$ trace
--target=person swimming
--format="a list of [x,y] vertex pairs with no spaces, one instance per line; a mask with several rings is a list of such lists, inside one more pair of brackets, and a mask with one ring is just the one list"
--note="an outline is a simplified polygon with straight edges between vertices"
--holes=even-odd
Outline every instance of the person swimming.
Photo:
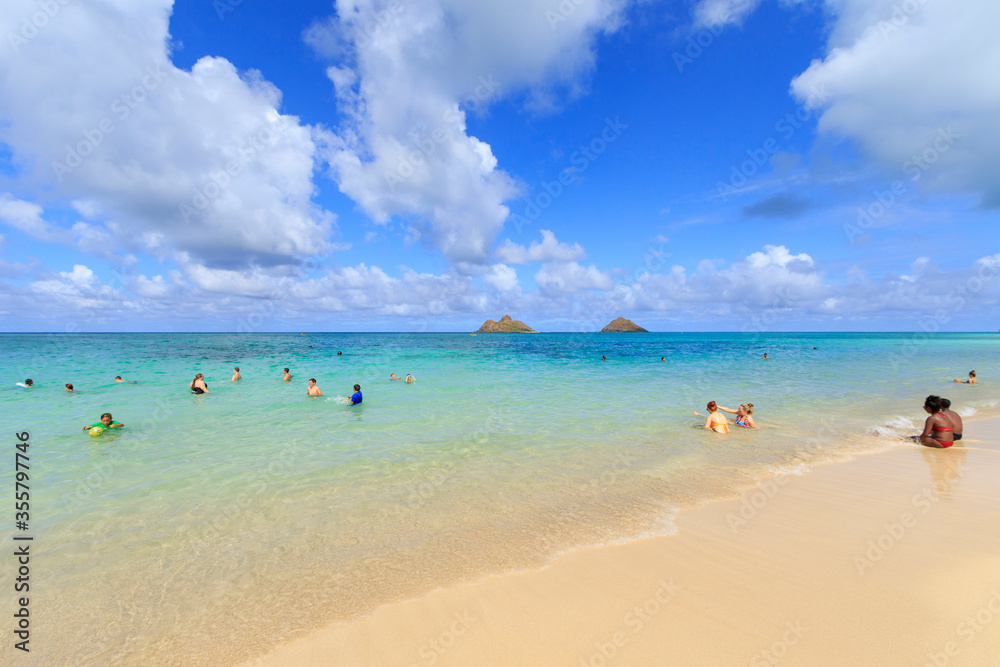
[[394,373],[391,373],[390,378],[388,378],[392,381],[393,380],[397,380],[402,379]]
[[923,432],[917,436],[911,436],[911,439],[927,447],[938,448],[948,448],[954,445],[953,427],[949,418],[944,414],[940,397],[931,394],[925,400],[924,409],[929,415],[925,422]]
[[414,376],[410,374],[407,374],[405,379],[405,383],[412,383],[416,380]]
[[606,355],[602,355],[602,356],[601,360],[604,361],[608,360],[607,359]]
[[344,399],[346,403],[353,405],[361,404],[363,399],[361,391],[361,388],[359,384],[354,384],[354,394],[348,398]]
[[191,393],[198,394],[210,393],[204,380],[204,376],[202,373],[198,373],[190,384]]
[[953,430],[953,437],[956,442],[961,440],[963,436],[963,422],[961,416],[956,412],[951,410],[951,400],[942,397],[940,400],[942,407],[942,412],[948,417],[951,422]]
[[308,384],[307,395],[312,396],[321,396],[322,392],[315,382],[317,382],[315,378],[309,378]]
[[665,362],[665,357],[661,357],[661,362]]
[[[708,415],[703,428],[712,430],[717,433],[729,433],[728,421],[726,417],[718,412],[718,407],[716,401],[710,401],[707,405]],[[696,415],[700,416],[696,411]]]
[[287,382],[291,381],[292,377],[293,377],[290,373],[289,368],[284,368],[283,371],[284,375],[283,377],[283,381]]
[[120,376],[116,376],[114,380],[117,383],[125,383],[126,381],[122,379],[122,376],[118,375]]
[[977,383],[976,372],[975,370],[969,372],[967,380],[962,380],[956,377],[954,380],[955,383],[964,383],[973,384]]
[[69,392],[73,392],[75,391],[72,383],[66,383],[65,386],[65,391]]
[[111,413],[103,413],[100,418],[99,422],[83,427],[82,430],[89,430],[93,428],[100,428],[104,429],[117,428],[122,428],[124,425],[118,422],[113,421]]
[[234,367],[234,373],[231,379],[232,383],[233,382],[241,380],[240,368],[238,367]]
[[29,379],[24,380],[24,382],[19,382],[14,385],[21,388],[29,388],[33,386],[33,380],[29,378]]
[[765,353],[762,358],[766,360],[767,359],[769,359],[769,357],[767,353]]

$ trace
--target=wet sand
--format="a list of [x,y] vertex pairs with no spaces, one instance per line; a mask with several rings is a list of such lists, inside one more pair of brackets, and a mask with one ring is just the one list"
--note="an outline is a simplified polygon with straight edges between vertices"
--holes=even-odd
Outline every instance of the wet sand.
[[909,446],[766,481],[740,499],[713,503],[677,515],[678,535],[571,552],[541,570],[501,575],[431,593],[419,599],[387,605],[353,623],[339,623],[293,641],[250,663],[263,665],[442,666],[495,665],[649,666],[678,665],[1000,665],[1000,418],[967,421],[964,441],[947,451]]

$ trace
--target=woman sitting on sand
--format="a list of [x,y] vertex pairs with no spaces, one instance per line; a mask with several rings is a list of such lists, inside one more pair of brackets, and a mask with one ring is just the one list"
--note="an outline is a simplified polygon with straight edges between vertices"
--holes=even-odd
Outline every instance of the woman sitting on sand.
[[712,430],[717,433],[730,433],[727,418],[718,411],[717,403],[711,400],[707,405],[708,415],[705,423],[704,428]]
[[948,448],[954,444],[953,429],[952,422],[943,411],[940,397],[932,395],[925,399],[924,409],[930,416],[926,419],[923,432],[918,436],[912,436],[913,440],[925,446],[935,448]]
[[953,438],[956,442],[962,439],[964,426],[961,416],[956,412],[951,409],[951,400],[941,397],[940,400],[942,408],[942,413],[950,420],[953,430]]
[[966,383],[973,384],[977,383],[976,374],[975,370],[969,372],[967,380],[963,380],[956,378],[954,380],[955,383]]
[[204,377],[202,373],[198,373],[190,384],[191,393],[198,394],[210,393],[204,380]]

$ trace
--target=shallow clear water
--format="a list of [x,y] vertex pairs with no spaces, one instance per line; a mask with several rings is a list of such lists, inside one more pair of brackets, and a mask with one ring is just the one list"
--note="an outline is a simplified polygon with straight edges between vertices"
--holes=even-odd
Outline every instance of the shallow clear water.
[[[554,334],[520,335],[412,334],[142,334],[14,335],[0,335],[5,380],[0,389],[0,416],[6,431],[31,431],[33,662],[40,664],[226,664],[244,660],[297,633],[370,612],[380,604],[486,574],[541,565],[565,549],[672,532],[671,517],[678,509],[739,492],[765,475],[900,444],[872,433],[902,433],[921,424],[923,396],[943,393],[964,413],[997,409],[1000,336],[985,334]],[[751,400],[761,430],[718,435],[699,429],[707,400],[731,407]],[[94,439],[80,429],[108,410],[127,427]],[[211,394],[194,397],[186,388],[196,372],[204,372]],[[339,401],[361,383],[365,403],[351,407]],[[974,367],[982,380],[977,386],[952,384]],[[325,396],[306,398],[306,379],[317,378]],[[417,383],[389,382],[389,373],[416,375]],[[28,376],[37,384],[28,391],[12,386]],[[241,366],[242,382],[228,382],[235,365]],[[13,574],[11,559],[2,559],[0,573]],[[293,371],[291,384],[280,380],[285,365]],[[135,383],[114,384],[116,374]],[[72,381],[79,393],[62,391]]]

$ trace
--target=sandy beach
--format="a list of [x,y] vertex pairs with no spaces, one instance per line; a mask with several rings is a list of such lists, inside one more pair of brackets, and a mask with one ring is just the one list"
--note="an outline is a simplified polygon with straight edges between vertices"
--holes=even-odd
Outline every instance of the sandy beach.
[[1000,417],[967,422],[964,441],[948,451],[906,447],[815,468],[804,474],[771,478],[739,499],[712,503],[678,514],[676,535],[571,552],[539,570],[501,575],[431,593],[419,599],[385,606],[353,623],[340,623],[295,640],[252,662],[256,665],[566,665],[599,667],[603,665],[1000,665]]

